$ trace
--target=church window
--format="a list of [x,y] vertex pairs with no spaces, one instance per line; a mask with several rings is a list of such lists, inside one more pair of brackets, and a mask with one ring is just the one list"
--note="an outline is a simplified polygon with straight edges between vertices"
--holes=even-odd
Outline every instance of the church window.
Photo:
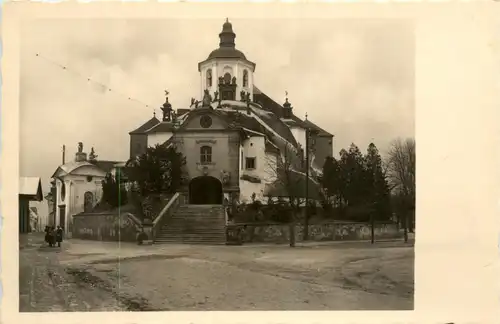
[[207,87],[211,87],[212,85],[212,70],[210,69],[208,69],[206,73],[206,75]]
[[243,87],[248,87],[248,72],[249,71],[245,70],[243,72]]
[[92,192],[85,192],[84,195],[84,212],[90,212],[92,209],[94,200],[94,196]]
[[231,82],[231,74],[228,72],[227,71],[224,75],[224,83],[226,84],[230,84]]
[[207,115],[203,115],[200,119],[200,126],[204,128],[208,128],[212,125],[212,121],[211,117]]
[[202,146],[200,149],[200,160],[201,164],[207,164],[212,162],[212,148],[209,146]]
[[246,169],[255,169],[255,166],[256,162],[255,164],[256,160],[255,157],[247,157],[246,160]]
[[66,194],[66,187],[64,182],[62,182],[60,192],[60,197],[62,202],[66,201],[65,200]]

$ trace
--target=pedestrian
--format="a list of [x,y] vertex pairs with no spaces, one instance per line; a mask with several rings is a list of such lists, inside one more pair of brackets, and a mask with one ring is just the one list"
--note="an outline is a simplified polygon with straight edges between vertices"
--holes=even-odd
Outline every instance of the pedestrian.
[[61,227],[62,226],[57,226],[56,235],[56,239],[58,247],[61,247],[61,243],[63,239],[63,231]]
[[51,247],[55,246],[55,229],[53,225],[49,230],[49,246]]
[[50,244],[50,240],[49,242],[50,237],[49,236],[50,228],[49,226],[45,226],[45,231],[44,229],[45,235],[45,241],[49,246]]

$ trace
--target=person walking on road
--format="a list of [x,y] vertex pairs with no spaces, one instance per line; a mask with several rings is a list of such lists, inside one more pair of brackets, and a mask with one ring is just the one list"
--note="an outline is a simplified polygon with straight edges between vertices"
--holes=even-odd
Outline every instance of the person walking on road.
[[57,246],[60,247],[61,247],[61,243],[63,239],[63,231],[61,227],[62,226],[57,226],[56,234],[56,238]]

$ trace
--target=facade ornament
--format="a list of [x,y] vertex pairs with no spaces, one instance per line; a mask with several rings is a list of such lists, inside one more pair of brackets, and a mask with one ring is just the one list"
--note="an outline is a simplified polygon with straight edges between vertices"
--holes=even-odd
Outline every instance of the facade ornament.
[[83,151],[83,144],[84,143],[80,142],[78,144],[78,153],[82,153]]
[[198,108],[198,106],[200,102],[201,101],[197,100],[195,102],[195,108]]
[[230,172],[223,170],[221,170],[221,182],[225,185],[229,184],[230,182],[231,175]]
[[166,100],[165,102],[161,108],[161,109],[163,113],[163,121],[171,121],[171,118],[172,106],[169,102],[168,97],[169,92],[166,89],[165,91]]
[[221,75],[219,78],[219,84],[224,84],[224,79]]
[[191,98],[191,101],[190,106],[193,107],[191,106],[195,105],[195,98]]
[[214,102],[218,101],[218,97],[219,93],[220,92],[216,91],[214,93],[214,98],[213,102]]
[[233,76],[232,80],[232,84],[235,85],[236,83],[236,77]]
[[202,103],[202,107],[209,107],[211,106],[212,98],[208,90],[209,89],[205,89],[204,91],[204,95]]
[[248,91],[246,94],[247,113],[249,116],[250,114],[250,94]]
[[246,99],[246,93],[243,89],[240,93],[240,94],[241,99],[240,99],[243,103]]
[[92,147],[89,155],[89,160],[91,161],[95,161],[97,159],[98,155],[95,154],[94,147]]

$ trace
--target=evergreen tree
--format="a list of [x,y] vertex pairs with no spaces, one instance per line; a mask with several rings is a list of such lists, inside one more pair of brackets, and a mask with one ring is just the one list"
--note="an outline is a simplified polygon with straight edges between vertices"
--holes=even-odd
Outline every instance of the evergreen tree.
[[124,186],[116,182],[113,176],[109,172],[105,178],[102,182],[102,187],[103,191],[102,200],[104,202],[112,207],[116,207],[127,204],[128,200],[127,199],[127,192]]
[[180,186],[182,181],[182,168],[186,163],[185,158],[181,153],[177,152],[175,146],[158,145],[148,148],[146,152],[135,159],[130,160],[127,164],[125,171],[130,181],[136,183],[142,196],[147,196],[148,194],[165,192],[168,193],[175,193]]
[[367,191],[366,182],[366,171],[365,167],[364,158],[361,152],[357,146],[353,142],[350,147],[345,160],[346,162],[345,168],[346,174],[348,181],[346,185],[346,197],[349,206],[359,206],[365,204]]
[[382,159],[376,146],[372,143],[370,143],[367,150],[367,154],[365,155],[367,199],[371,204],[373,213],[376,220],[386,220],[390,218],[391,211],[390,200],[390,189],[384,172],[382,166]]

